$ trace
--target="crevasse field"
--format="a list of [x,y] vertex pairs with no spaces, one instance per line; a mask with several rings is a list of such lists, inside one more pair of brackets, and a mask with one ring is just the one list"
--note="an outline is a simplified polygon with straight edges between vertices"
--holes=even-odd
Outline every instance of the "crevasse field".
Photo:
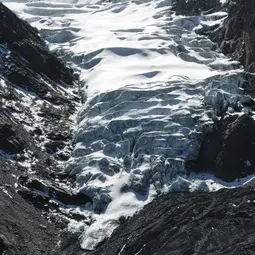
[[[224,21],[225,13],[192,17],[176,16],[171,7],[171,0],[133,1],[117,1],[113,3],[93,0],[25,1],[3,1],[7,6],[32,25],[37,27],[51,49],[59,52],[80,74],[80,94],[82,98],[82,105],[78,112],[73,154],[64,171],[75,177],[75,188],[82,191],[93,199],[93,205],[62,210],[75,210],[79,213],[90,216],[89,222],[70,221],[69,230],[81,233],[81,247],[92,251],[98,243],[111,234],[118,225],[119,220],[132,215],[155,197],[163,192],[183,190],[192,191],[199,189],[210,191],[217,190],[227,185],[209,175],[186,175],[185,161],[196,158],[204,134],[211,130],[215,119],[226,111],[234,112],[233,108],[246,98],[242,96],[242,71],[237,62],[231,61],[222,54],[215,44],[206,37],[196,34],[195,30],[203,24],[212,25]],[[231,183],[227,186],[233,186],[238,183]]]

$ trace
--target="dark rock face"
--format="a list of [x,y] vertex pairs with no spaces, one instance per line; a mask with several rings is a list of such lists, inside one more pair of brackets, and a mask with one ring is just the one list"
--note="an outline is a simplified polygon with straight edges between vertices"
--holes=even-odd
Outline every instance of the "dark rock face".
[[130,219],[119,227],[108,240],[103,243],[93,255],[128,255],[132,254],[147,255],[178,255],[182,254],[189,255],[193,254],[210,255],[220,254],[224,255],[229,254],[252,255],[255,251],[255,233],[254,235],[255,221],[254,200],[255,196],[254,189],[242,189],[222,190],[215,193],[182,193],[165,195],[152,202],[144,208],[141,212]]
[[[64,63],[57,58],[53,53],[49,52],[44,43],[38,35],[38,31],[25,22],[18,19],[16,15],[9,10],[2,4],[0,4],[0,22],[1,26],[0,37],[0,50],[2,50],[2,54],[0,55],[2,67],[1,73],[12,83],[29,92],[32,92],[41,97],[45,97],[47,93],[52,91],[51,86],[55,87],[59,87],[58,83],[62,85],[67,84],[71,85],[74,80],[73,71],[67,68]],[[47,81],[52,85],[47,85]],[[3,55],[8,55],[8,59],[7,57]],[[9,53],[6,52],[8,49]]]
[[255,122],[253,118],[246,115],[243,115],[235,121],[228,125],[225,135],[222,150],[217,158],[216,172],[216,176],[220,176],[221,179],[226,180],[232,180],[236,177],[244,177],[250,174],[254,174],[255,160]]
[[183,15],[192,16],[201,14],[201,12],[205,11],[209,11],[216,8],[219,8],[220,4],[218,0],[174,0],[173,3],[173,9],[176,13],[178,15]]
[[[52,183],[48,181],[47,180],[43,182],[43,181],[36,179],[31,179],[27,176],[22,176],[19,178],[21,184],[29,189],[34,191],[34,193],[37,193],[44,197],[55,200],[57,203],[61,203],[65,205],[72,205],[81,206],[87,203],[92,201],[89,197],[82,193],[72,193],[71,191],[58,186],[57,184]],[[21,193],[26,194],[26,192],[20,191]]]
[[35,254],[39,255],[44,254],[59,254],[55,251],[58,240],[58,236],[59,230],[54,225],[50,223],[41,216],[41,212],[32,206],[20,196],[17,193],[14,186],[17,180],[13,174],[18,174],[19,170],[11,163],[0,157],[0,254],[14,255],[25,254]]
[[4,123],[1,127],[0,125],[0,132],[2,135],[0,138],[1,149],[6,152],[9,153],[18,153],[23,151],[24,149],[24,142],[18,137],[17,136],[15,132],[12,128],[12,126]]
[[225,181],[233,181],[237,178],[241,178],[254,173],[255,161],[255,122],[253,118],[247,114],[245,114],[239,117],[235,116],[229,116],[221,120],[213,132],[206,135],[201,146],[199,156],[197,160],[187,162],[187,167],[192,171],[199,171],[203,172],[207,171],[215,174],[215,176]]
[[200,29],[197,32],[208,36],[221,47],[223,53],[236,60],[240,62],[244,66],[246,71],[251,72],[255,72],[255,17],[254,13],[255,9],[255,2],[251,0],[231,0],[233,1],[228,1],[219,8],[222,10],[228,12],[228,16],[221,26],[217,25],[213,27],[209,27],[205,25]]
[[255,72],[255,35],[254,37],[255,29],[255,17],[254,13],[255,9],[255,2],[251,0],[236,0],[231,2],[229,6],[229,15],[227,19],[224,24],[222,34],[223,32],[223,40],[221,44],[222,49],[224,54],[226,54],[239,61],[245,66],[247,71]]
[[[90,198],[82,194],[72,192],[59,186],[56,182],[60,170],[59,163],[67,160],[72,149],[71,143],[73,130],[71,117],[75,112],[79,103],[79,98],[76,93],[77,87],[77,78],[71,69],[67,67],[65,63],[50,52],[38,35],[38,31],[25,22],[21,20],[2,4],[0,3],[0,125],[0,254],[65,254],[57,250],[57,244],[60,234],[67,225],[67,219],[83,220],[85,219],[74,214],[67,215],[60,210],[68,204],[79,206],[90,202]],[[62,176],[62,182],[69,182]]]
[[62,151],[70,142],[72,135],[70,116],[75,112],[76,107],[79,102],[79,98],[74,94],[76,89],[75,83],[77,79],[73,73],[72,69],[66,67],[65,63],[50,52],[38,35],[38,31],[30,26],[27,22],[22,21],[0,2],[0,22],[1,26],[0,35],[0,94],[1,100],[0,104],[1,108],[0,115],[0,137],[2,154],[11,155],[17,160],[23,161],[28,157],[24,155],[25,150],[30,151],[36,158],[44,161],[48,160],[50,154],[59,159],[66,160],[68,157],[68,153]]

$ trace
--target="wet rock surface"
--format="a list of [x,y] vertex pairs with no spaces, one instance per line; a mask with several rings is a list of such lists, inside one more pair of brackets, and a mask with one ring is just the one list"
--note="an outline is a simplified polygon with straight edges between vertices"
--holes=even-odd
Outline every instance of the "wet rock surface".
[[93,255],[126,255],[135,254],[144,255],[153,254],[157,255],[202,254],[207,255],[222,254],[238,254],[243,255],[254,254],[255,248],[254,244],[255,238],[254,231],[255,223],[254,202],[255,194],[253,188],[249,189],[240,188],[231,190],[221,190],[215,193],[180,193],[164,195],[145,206],[143,210],[123,224],[114,232],[112,236],[101,245]]

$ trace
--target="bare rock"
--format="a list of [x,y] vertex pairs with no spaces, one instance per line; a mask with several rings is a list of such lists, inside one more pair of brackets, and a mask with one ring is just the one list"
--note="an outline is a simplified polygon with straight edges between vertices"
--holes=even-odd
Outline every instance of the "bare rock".
[[224,119],[222,119],[214,131],[206,135],[200,149],[199,157],[196,160],[187,162],[187,166],[190,170],[202,172],[208,171],[215,174],[219,178],[227,182],[233,181],[237,178],[241,178],[255,173],[255,120],[248,114],[244,114],[239,117],[235,116],[230,116]]

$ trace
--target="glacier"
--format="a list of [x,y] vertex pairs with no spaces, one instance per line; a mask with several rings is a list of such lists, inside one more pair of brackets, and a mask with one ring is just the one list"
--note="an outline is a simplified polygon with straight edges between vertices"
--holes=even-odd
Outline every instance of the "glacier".
[[73,187],[94,199],[92,205],[74,209],[92,218],[90,224],[70,220],[69,230],[81,233],[81,248],[88,250],[92,250],[119,225],[121,221],[132,215],[157,196],[164,192],[201,190],[210,191],[216,190],[227,185],[209,175],[201,176],[187,176],[185,161],[196,158],[204,135],[212,129],[215,121],[227,112],[231,114],[239,114],[246,109],[242,105],[249,97],[243,95],[243,70],[239,63],[229,59],[223,55],[217,45],[204,36],[196,34],[196,30],[203,24],[212,25],[223,22],[226,16],[224,12],[191,17],[177,16],[171,11],[171,0],[131,1],[116,1],[112,3],[98,0],[12,1],[2,1],[21,17],[39,29],[41,35],[46,41],[51,50],[58,52],[69,62],[80,76],[80,93],[82,104],[78,112],[73,154],[63,171],[74,178]]

